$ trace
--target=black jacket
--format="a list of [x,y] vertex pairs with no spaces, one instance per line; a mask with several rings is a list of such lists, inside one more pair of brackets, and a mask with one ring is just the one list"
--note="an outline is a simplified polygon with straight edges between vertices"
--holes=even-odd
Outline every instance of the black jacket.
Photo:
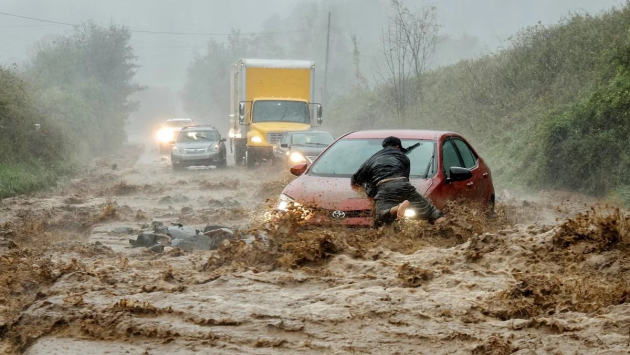
[[374,198],[378,190],[377,187],[378,182],[385,179],[403,177],[409,179],[410,171],[410,159],[401,151],[394,147],[386,147],[376,153],[366,161],[363,164],[356,173],[352,177],[350,182],[354,185],[365,185],[365,190],[369,197]]

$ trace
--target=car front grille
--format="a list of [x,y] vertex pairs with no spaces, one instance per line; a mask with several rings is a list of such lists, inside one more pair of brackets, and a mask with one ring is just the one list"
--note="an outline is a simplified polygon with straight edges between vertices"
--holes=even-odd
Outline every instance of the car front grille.
[[185,149],[185,153],[188,154],[192,155],[197,154],[203,154],[207,151],[204,149]]
[[314,214],[324,215],[332,219],[337,221],[342,220],[349,218],[361,218],[372,217],[373,213],[371,209],[365,210],[340,211],[334,210],[330,210],[318,208],[311,210]]
[[273,144],[277,144],[280,140],[282,136],[282,132],[271,132],[267,134],[267,139],[268,143]]

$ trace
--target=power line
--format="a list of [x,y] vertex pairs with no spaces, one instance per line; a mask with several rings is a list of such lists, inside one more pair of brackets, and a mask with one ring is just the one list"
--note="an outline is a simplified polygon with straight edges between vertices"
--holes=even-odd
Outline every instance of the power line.
[[[163,31],[141,30],[137,30],[129,29],[129,32],[135,33],[156,34],[179,35],[189,35],[212,36],[226,36],[233,35],[236,33],[215,33],[193,32],[177,32]],[[69,26],[76,27],[81,25],[70,23],[62,22],[36,18],[13,14],[2,12],[0,12],[0,15],[36,21],[59,25]],[[247,33],[238,33],[244,35],[269,35],[278,34],[301,33],[306,33],[311,31],[283,31],[279,32],[269,32]]]

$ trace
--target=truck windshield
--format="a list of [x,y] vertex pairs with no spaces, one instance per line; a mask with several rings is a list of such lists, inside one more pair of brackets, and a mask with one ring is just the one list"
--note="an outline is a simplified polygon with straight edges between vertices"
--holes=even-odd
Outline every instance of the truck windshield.
[[303,102],[289,101],[277,101],[266,100],[262,101],[256,101],[254,105],[252,122],[256,123],[263,122],[292,122],[308,124],[310,123],[309,111],[307,103]]

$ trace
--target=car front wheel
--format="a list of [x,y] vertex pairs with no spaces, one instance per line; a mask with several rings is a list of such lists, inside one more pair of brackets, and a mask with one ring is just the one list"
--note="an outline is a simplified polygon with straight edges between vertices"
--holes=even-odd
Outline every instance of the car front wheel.
[[219,168],[223,168],[227,167],[227,158],[225,154],[224,154],[221,160],[218,162],[217,167]]
[[487,215],[488,219],[493,219],[495,216],[495,199],[494,195],[492,196],[491,196],[488,204]]
[[172,163],[172,169],[175,171],[179,171],[184,170],[185,167],[180,163]]

